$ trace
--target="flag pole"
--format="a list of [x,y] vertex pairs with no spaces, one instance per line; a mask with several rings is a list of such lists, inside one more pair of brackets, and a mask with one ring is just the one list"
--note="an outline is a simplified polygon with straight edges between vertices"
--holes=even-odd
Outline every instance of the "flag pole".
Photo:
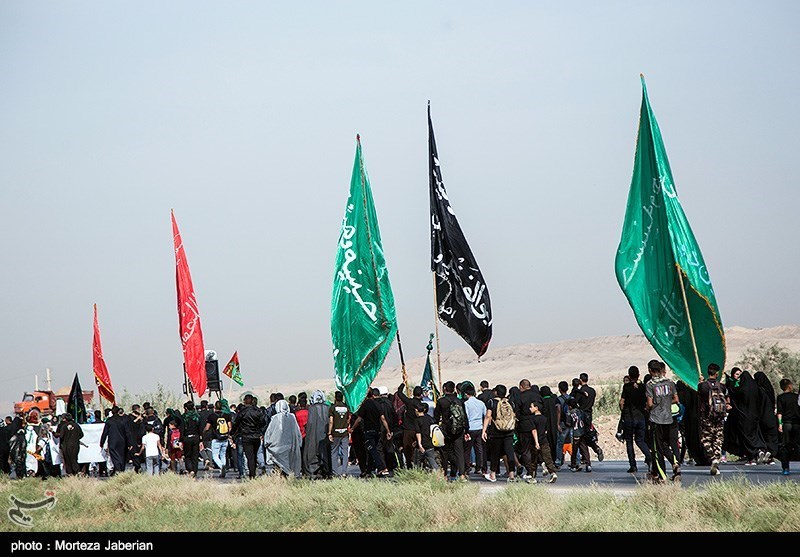
[[690,335],[692,342],[698,373],[700,381],[704,379],[701,368],[694,332],[685,289],[683,277],[683,272],[679,264],[675,263],[678,271],[681,290],[683,300],[687,316]]
[[411,391],[410,390],[406,368],[399,331],[399,327],[396,334],[398,349],[401,363],[402,375],[403,382],[406,386],[407,393]]
[[432,271],[433,281],[433,293],[435,316],[435,331],[436,345],[437,367],[439,390],[440,394],[442,391],[442,386],[441,367],[440,354],[439,333],[438,324],[439,320],[438,309],[438,304],[436,286],[436,273]]

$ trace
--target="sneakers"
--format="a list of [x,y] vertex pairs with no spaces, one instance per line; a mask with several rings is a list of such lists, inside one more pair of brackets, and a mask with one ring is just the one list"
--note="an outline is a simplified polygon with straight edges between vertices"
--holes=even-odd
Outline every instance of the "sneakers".
[[592,467],[589,465],[587,465],[584,470],[584,472],[588,473],[592,472]]
[[525,479],[526,483],[530,484],[534,484],[538,483],[537,479],[529,476],[527,478],[523,478]]
[[570,471],[575,472],[579,472],[583,469],[582,468],[581,466],[574,466],[570,465],[569,468]]
[[786,476],[790,475],[790,473],[789,469],[783,469],[782,471],[782,475]]
[[725,455],[723,455],[720,460],[721,463],[727,463],[727,459]]
[[630,467],[627,471],[627,473],[637,473],[638,471],[637,467],[633,466],[634,467]]
[[602,449],[598,447],[597,456],[598,461],[601,462],[604,460],[604,453]]
[[719,461],[715,459],[712,462],[710,470],[710,475],[714,476],[719,475],[720,475],[719,465]]
[[485,479],[490,482],[497,482],[496,477],[489,473],[484,474],[484,476]]
[[525,474],[521,476],[523,480],[527,481],[532,479],[536,479],[534,477],[528,474]]
[[758,464],[765,464],[771,457],[771,453],[768,451],[759,451],[757,461]]
[[506,481],[508,483],[516,483],[517,481],[517,477],[515,476],[513,477],[508,477]]
[[674,481],[680,481],[681,471],[680,465],[676,463],[673,467],[673,474],[671,480]]
[[745,466],[754,466],[758,463],[756,461],[752,460],[748,460],[745,464]]
[[623,443],[624,441],[622,432],[617,432],[615,435],[616,439],[620,442]]
[[[557,475],[556,473],[552,473],[549,478],[548,483],[555,483],[557,479]],[[788,470],[786,470],[787,476],[788,474]]]

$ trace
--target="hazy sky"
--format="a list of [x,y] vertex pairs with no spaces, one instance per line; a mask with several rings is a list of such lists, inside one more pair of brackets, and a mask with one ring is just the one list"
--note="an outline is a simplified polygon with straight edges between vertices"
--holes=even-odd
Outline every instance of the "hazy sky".
[[[488,284],[494,312],[493,346],[640,332],[613,270],[630,183],[641,95],[639,72],[644,72],[683,206],[706,259],[724,326],[765,327],[798,322],[798,180],[795,171],[800,123],[797,110],[800,3],[794,2],[401,2],[4,2],[0,4],[0,242],[5,267],[0,277],[0,401],[14,400],[50,367],[56,388],[66,386],[78,371],[85,388],[92,387],[92,303],[98,304],[105,355],[115,389],[148,390],[159,381],[177,390],[182,379],[170,210],[175,209],[197,293],[206,347],[218,351],[222,365],[237,349],[248,385],[332,376],[330,304],[336,243],[347,197],[357,132],[361,134],[366,167],[371,179],[406,357],[421,356],[434,322],[429,254],[426,101],[430,100],[444,179],[454,208]],[[442,350],[467,347],[452,331],[441,329]],[[399,363],[394,349],[386,365]]]

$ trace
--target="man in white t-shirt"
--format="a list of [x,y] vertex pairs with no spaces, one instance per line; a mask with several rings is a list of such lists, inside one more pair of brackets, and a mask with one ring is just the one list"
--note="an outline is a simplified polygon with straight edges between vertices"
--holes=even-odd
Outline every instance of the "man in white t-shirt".
[[163,454],[166,459],[167,457],[159,436],[153,430],[154,428],[150,423],[145,426],[146,433],[142,438],[141,448],[137,454],[145,453],[146,461],[146,469],[148,475],[156,475],[160,474],[160,458]]

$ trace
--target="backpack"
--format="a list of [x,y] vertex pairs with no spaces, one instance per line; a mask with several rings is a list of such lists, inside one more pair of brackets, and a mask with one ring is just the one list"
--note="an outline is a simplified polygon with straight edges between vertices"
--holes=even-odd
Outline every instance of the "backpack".
[[218,416],[216,420],[217,427],[217,431],[220,436],[226,436],[229,432],[229,428],[227,419],[223,416]]
[[496,416],[493,416],[493,422],[498,431],[508,432],[514,430],[516,423],[516,416],[511,404],[507,398],[496,398],[497,404],[495,410]]
[[727,403],[719,382],[718,381],[708,382],[710,388],[709,392],[708,409],[708,413],[709,417],[723,419],[727,414]]
[[444,431],[448,437],[457,437],[464,434],[468,423],[464,407],[460,401],[452,401],[446,413],[446,418],[443,425],[444,427]]
[[557,398],[558,402],[561,408],[561,421],[562,425],[567,425],[567,417],[570,411],[569,407],[568,402],[572,397],[567,394],[563,395],[559,395]]
[[433,446],[436,448],[440,448],[444,447],[444,436],[439,426],[435,424],[431,424],[430,429],[430,434]]

